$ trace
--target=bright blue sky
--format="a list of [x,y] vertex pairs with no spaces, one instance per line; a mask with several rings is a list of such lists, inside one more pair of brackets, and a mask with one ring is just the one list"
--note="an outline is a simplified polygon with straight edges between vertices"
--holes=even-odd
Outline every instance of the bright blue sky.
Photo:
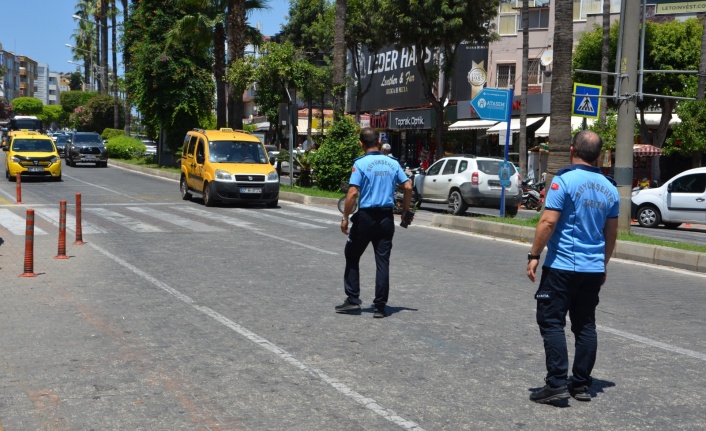
[[[71,49],[64,44],[74,44],[71,36],[78,26],[72,16],[75,12],[76,0],[1,0],[0,17],[0,41],[4,50],[29,57],[36,61],[49,64],[49,70],[57,72],[70,72],[75,70],[75,66],[66,62],[72,59]],[[248,19],[251,26],[261,22],[261,33],[270,36],[276,34],[284,21],[289,9],[289,0],[269,0],[270,9],[252,14]]]

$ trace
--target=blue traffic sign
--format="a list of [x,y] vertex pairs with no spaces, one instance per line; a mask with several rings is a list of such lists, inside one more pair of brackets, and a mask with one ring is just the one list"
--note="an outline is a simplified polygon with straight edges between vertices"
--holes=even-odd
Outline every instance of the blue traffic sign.
[[499,173],[498,172],[501,187],[510,187],[512,174],[514,173],[514,169],[511,162],[507,161],[504,161],[500,164]]
[[509,114],[511,111],[511,102],[512,94],[510,90],[483,88],[479,94],[470,102],[472,106],[482,120],[509,121]]
[[575,116],[598,119],[600,109],[599,98],[602,92],[602,86],[574,83],[574,95],[572,101],[572,115]]

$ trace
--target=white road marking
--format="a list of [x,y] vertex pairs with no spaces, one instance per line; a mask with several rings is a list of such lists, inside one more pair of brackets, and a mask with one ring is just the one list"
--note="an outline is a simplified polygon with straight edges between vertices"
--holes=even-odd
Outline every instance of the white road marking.
[[135,200],[142,202],[147,202],[144,200],[136,197],[132,195],[130,195],[105,187],[90,183],[68,175],[62,174],[65,177],[83,184],[103,190],[122,196]]
[[[36,214],[57,227],[59,226],[60,210],[56,207],[51,208],[47,207],[41,207],[36,209],[35,210]],[[106,233],[107,231],[82,219],[81,228],[83,234],[87,234]],[[66,227],[67,231],[75,232],[76,224],[76,220],[75,216],[67,212],[66,217]]]
[[218,227],[208,225],[195,220],[192,220],[175,216],[171,214],[151,208],[139,207],[128,207],[127,209],[156,218],[183,228],[199,232],[221,232],[225,230]]
[[270,221],[276,223],[298,228],[303,229],[322,229],[325,227],[312,224],[277,216],[261,211],[247,209],[234,208],[228,210],[237,214],[253,217]]
[[128,216],[102,208],[85,208],[84,211],[90,212],[106,219],[112,222],[123,226],[133,231],[141,233],[145,233],[164,232],[164,230],[156,226],[145,223]]
[[324,208],[316,206],[306,205],[296,203],[280,202],[280,206],[283,204],[292,207],[309,211],[322,213],[332,215],[340,216],[342,214],[336,209],[332,209]]
[[[26,233],[26,219],[6,209],[0,209],[0,225],[2,226],[14,235],[20,235],[24,236]],[[34,235],[45,235],[48,233],[35,225],[34,228]]]
[[273,343],[238,324],[212,309],[198,304],[191,298],[120,258],[92,243],[88,243],[88,245],[114,261],[172,296],[219,323],[273,354],[291,366],[321,380],[335,389],[345,396],[355,401],[364,407],[405,430],[424,431],[417,423],[405,419],[392,410],[386,408],[373,399],[364,396],[343,383],[329,376],[322,371],[312,367],[304,362],[297,359],[291,354]]
[[340,220],[325,219],[323,218],[311,217],[307,215],[293,211],[291,211],[280,209],[268,209],[264,211],[266,211],[289,216],[294,217],[302,218],[302,219],[322,224],[340,225]]

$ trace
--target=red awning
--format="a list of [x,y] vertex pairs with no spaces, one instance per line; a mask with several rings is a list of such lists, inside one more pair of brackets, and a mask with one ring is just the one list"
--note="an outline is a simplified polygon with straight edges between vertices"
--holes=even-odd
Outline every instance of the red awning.
[[651,145],[645,144],[638,144],[633,146],[633,153],[634,157],[646,157],[658,155],[661,155],[661,149],[657,147]]

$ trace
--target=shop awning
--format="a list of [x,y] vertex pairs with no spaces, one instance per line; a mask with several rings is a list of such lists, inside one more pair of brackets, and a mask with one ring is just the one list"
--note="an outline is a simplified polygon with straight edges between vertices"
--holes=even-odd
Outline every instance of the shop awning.
[[262,122],[258,123],[254,123],[257,125],[256,131],[268,131],[270,127],[270,123],[268,122]]
[[483,120],[464,120],[458,121],[450,125],[448,128],[449,131],[476,130],[481,129],[487,129],[497,124],[497,121]]
[[[546,137],[549,135],[550,127],[550,117],[548,116],[545,121],[535,132],[535,137]],[[577,117],[571,116],[571,127],[572,131],[581,128],[583,119],[583,117]],[[587,124],[590,125],[596,121],[592,119],[587,119]]]
[[651,145],[645,144],[637,144],[633,146],[633,157],[646,157],[658,155],[661,155],[661,149],[657,147]]
[[[499,132],[507,129],[507,122],[501,122],[487,130],[487,134],[499,134]],[[512,118],[510,128],[512,133],[518,132],[520,127],[520,118]],[[531,118],[527,118],[526,125],[528,127],[537,122],[543,119],[545,117],[533,117]]]

